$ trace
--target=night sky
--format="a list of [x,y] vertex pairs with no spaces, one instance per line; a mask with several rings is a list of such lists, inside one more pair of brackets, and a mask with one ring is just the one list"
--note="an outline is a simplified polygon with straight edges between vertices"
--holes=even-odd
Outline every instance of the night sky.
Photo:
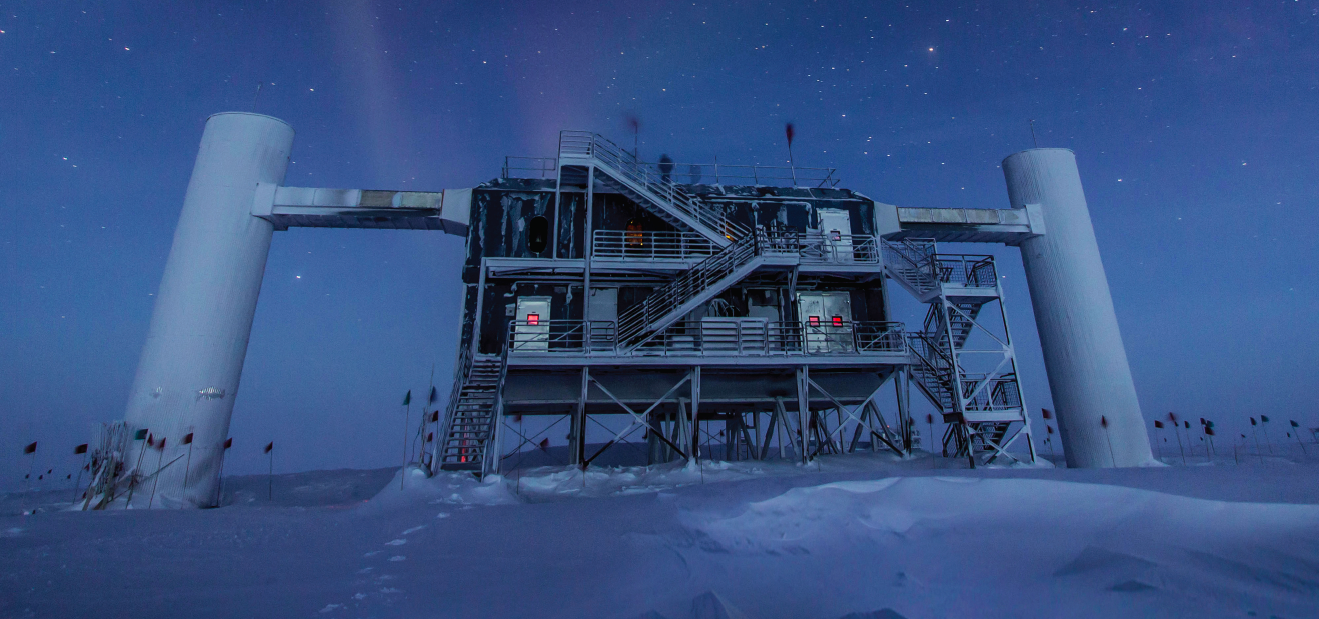
[[[1217,420],[1220,436],[1250,431],[1246,416],[1270,415],[1276,441],[1288,419],[1319,426],[1314,394],[1319,331],[1316,177],[1319,150],[1319,1],[1106,4],[502,2],[395,3],[350,1],[320,3],[139,3],[3,2],[0,12],[0,487],[15,488],[28,468],[20,445],[40,440],[37,468],[76,471],[72,447],[91,438],[95,422],[121,418],[206,116],[220,111],[256,111],[286,120],[297,132],[286,185],[427,190],[473,186],[498,176],[504,155],[553,156],[559,129],[594,129],[630,146],[629,114],[638,117],[643,158],[774,164],[787,160],[783,123],[795,122],[797,164],[836,167],[844,185],[883,202],[922,207],[1008,207],[1000,160],[1032,145],[1031,118],[1039,145],[1075,150],[1142,406],[1148,419],[1171,412]],[[295,229],[275,235],[234,415],[228,473],[265,472],[262,444],[276,442],[276,470],[386,466],[398,463],[403,392],[426,390],[430,374],[447,394],[458,326],[460,239],[433,232]],[[999,254],[1028,401],[1035,414],[1050,401],[1017,249],[969,246],[950,250]],[[916,324],[920,308],[911,303],[905,320]]]

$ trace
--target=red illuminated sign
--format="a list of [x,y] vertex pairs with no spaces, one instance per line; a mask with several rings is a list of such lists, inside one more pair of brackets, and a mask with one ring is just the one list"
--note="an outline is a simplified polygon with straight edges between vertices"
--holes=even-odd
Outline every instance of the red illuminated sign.
[[539,314],[532,313],[527,315],[527,322],[529,326],[534,326],[538,325],[539,321]]
[[836,326],[842,326],[843,322],[843,320],[841,316],[834,316],[832,320],[833,320],[833,325]]

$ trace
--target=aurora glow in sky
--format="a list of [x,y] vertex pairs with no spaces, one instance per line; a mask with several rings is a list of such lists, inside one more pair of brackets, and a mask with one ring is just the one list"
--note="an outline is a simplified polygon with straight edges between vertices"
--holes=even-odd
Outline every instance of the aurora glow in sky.
[[[608,2],[389,3],[358,1],[320,3],[176,3],[15,2],[0,8],[0,487],[14,487],[27,467],[20,445],[40,440],[37,467],[75,471],[72,446],[90,439],[93,423],[121,418],[204,121],[213,112],[251,109],[287,120],[297,131],[288,185],[430,190],[472,186],[497,176],[505,155],[552,156],[559,129],[591,129],[628,142],[627,115],[639,117],[641,156],[738,163],[785,161],[784,122],[795,122],[797,164],[837,167],[845,185],[883,202],[924,207],[1007,207],[1000,159],[1032,145],[1031,120],[1040,145],[1075,149],[1144,413],[1211,417],[1231,431],[1259,413],[1319,426],[1313,394],[1319,345],[1316,236],[1319,232],[1319,4],[1313,1],[1110,4]],[[275,236],[234,416],[228,473],[265,471],[260,446],[275,440],[282,470],[396,465],[403,391],[425,391],[431,372],[446,393],[457,332],[461,239],[437,233],[295,229]],[[1017,250],[1000,248],[1011,319],[1031,409],[1050,404]]]

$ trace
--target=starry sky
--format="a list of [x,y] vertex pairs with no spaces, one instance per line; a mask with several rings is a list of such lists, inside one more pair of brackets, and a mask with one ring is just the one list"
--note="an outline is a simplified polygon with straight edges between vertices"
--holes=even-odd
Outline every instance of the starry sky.
[[[297,130],[287,185],[424,190],[469,187],[497,176],[505,155],[552,156],[559,129],[590,129],[630,143],[629,115],[639,118],[642,157],[668,153],[680,161],[777,164],[787,160],[783,126],[795,122],[797,164],[836,167],[844,185],[883,202],[922,207],[1008,207],[1000,160],[1034,144],[1075,150],[1145,416],[1175,412],[1248,433],[1247,415],[1296,420],[1319,426],[1313,393],[1318,330],[1316,167],[1319,154],[1319,2],[1078,3],[830,2],[330,2],[4,2],[0,11],[0,488],[16,486],[29,465],[20,446],[40,440],[36,469],[77,470],[71,447],[91,438],[95,423],[121,418],[205,118],[218,111],[256,111],[284,119]],[[296,229],[275,234],[234,416],[228,473],[265,471],[261,445],[277,442],[277,471],[397,464],[403,391],[425,391],[432,372],[446,393],[456,339],[462,239],[428,232]],[[999,254],[1028,402],[1037,411],[1050,400],[1017,249],[973,247],[947,249]]]

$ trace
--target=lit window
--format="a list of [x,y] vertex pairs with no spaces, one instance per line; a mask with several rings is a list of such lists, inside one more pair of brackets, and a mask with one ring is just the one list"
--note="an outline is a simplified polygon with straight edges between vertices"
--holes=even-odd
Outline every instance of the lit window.
[[539,314],[532,313],[527,315],[527,321],[528,325],[533,326],[538,325],[539,321]]
[[843,320],[841,316],[834,316],[832,320],[833,320],[833,325],[836,326],[842,326],[843,324]]
[[820,326],[820,316],[810,316],[808,320],[809,326],[816,327]]

